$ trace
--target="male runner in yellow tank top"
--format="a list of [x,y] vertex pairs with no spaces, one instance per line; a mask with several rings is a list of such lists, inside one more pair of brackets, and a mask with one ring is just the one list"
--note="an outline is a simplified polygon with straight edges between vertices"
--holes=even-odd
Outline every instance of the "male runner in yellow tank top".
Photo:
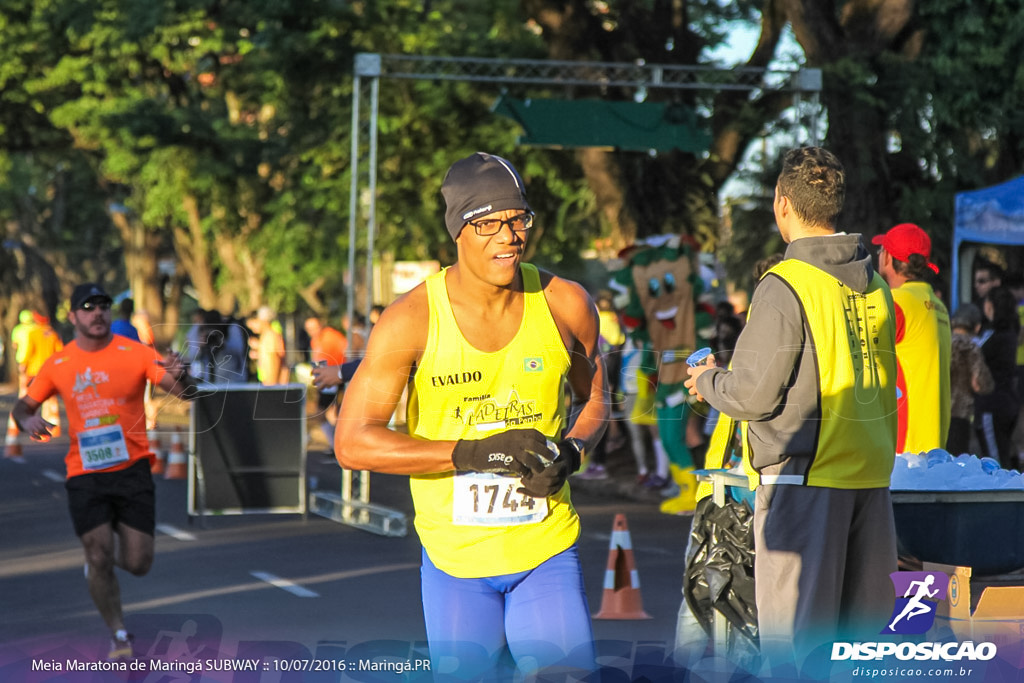
[[[598,314],[593,300],[581,286],[520,262],[533,220],[521,176],[506,159],[478,152],[453,164],[443,183],[447,227],[458,248],[458,261],[400,298],[384,311],[370,338],[363,362],[346,391],[335,439],[337,459],[346,468],[410,475],[418,531],[424,548],[421,574],[425,621],[432,662],[457,662],[456,679],[489,677],[505,651],[511,654],[523,674],[556,669],[588,670],[594,667],[593,639],[576,546],[580,522],[571,502],[567,478],[602,434],[608,414],[603,366],[598,359]],[[391,431],[386,427],[407,383],[409,435]],[[574,393],[573,423],[565,415],[565,386]]]

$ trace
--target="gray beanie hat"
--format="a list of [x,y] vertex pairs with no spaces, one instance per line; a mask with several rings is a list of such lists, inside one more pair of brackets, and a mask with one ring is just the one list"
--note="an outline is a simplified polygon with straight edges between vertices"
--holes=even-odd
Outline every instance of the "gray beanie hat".
[[482,152],[478,152],[454,163],[449,170],[443,182],[441,190],[446,203],[445,224],[453,239],[457,238],[466,222],[478,216],[510,209],[532,210],[526,200],[524,183],[512,164],[504,158]]

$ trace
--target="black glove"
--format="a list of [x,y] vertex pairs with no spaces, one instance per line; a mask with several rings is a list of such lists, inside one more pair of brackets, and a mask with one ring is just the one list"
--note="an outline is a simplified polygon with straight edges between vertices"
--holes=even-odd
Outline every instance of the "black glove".
[[457,470],[490,473],[524,475],[536,466],[543,470],[544,465],[540,458],[550,459],[552,452],[548,449],[546,437],[535,429],[519,429],[506,431],[480,440],[458,440],[452,454],[452,462]]
[[582,452],[573,441],[566,439],[558,443],[559,452],[552,462],[541,468],[531,467],[530,471],[521,477],[522,486],[516,491],[521,494],[525,493],[534,497],[546,497],[557,494],[562,488],[568,476],[579,469]]

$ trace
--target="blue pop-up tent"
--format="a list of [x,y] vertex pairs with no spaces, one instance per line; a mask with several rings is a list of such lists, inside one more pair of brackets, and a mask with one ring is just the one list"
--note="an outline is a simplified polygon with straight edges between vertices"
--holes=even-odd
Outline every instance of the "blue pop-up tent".
[[[955,198],[955,211],[952,252],[951,311],[956,311],[960,301],[970,301],[972,292],[971,269],[976,250],[963,248],[966,243],[994,244],[1024,246],[1024,176],[997,185],[973,191],[958,193]],[[966,279],[961,280],[960,271],[967,273]]]

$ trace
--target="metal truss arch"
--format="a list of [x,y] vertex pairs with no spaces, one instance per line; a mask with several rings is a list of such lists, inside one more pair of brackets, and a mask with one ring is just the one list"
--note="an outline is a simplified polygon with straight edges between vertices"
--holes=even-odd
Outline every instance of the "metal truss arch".
[[349,279],[347,311],[354,312],[354,282],[356,262],[356,241],[361,212],[365,220],[367,274],[365,312],[373,305],[373,269],[379,97],[380,79],[438,80],[489,83],[499,85],[609,87],[703,91],[788,91],[795,93],[798,107],[805,95],[816,110],[823,77],[819,69],[784,70],[746,67],[727,69],[715,67],[650,64],[643,62],[624,63],[409,55],[386,55],[375,53],[358,53],[354,61],[349,232]]

